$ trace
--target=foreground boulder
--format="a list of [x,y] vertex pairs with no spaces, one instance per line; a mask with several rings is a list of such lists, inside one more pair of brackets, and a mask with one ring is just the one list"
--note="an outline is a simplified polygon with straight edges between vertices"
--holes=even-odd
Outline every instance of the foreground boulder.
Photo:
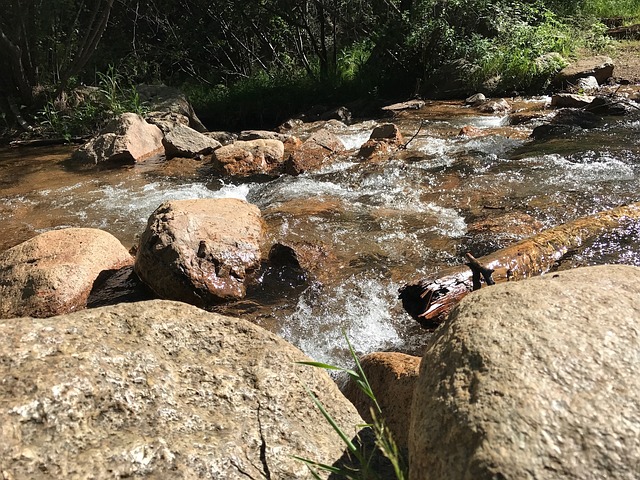
[[[382,412],[381,416],[390,430],[398,446],[402,449],[406,449],[408,445],[408,435],[410,423],[410,408],[421,359],[417,357],[396,352],[375,352],[359,358],[361,365]],[[371,399],[357,386],[354,380],[350,378],[343,390],[344,395],[355,405],[362,418],[369,422],[373,421],[370,411],[373,406]]]
[[259,209],[255,206],[238,199],[224,198],[171,201],[163,204],[150,216],[146,229],[141,237],[134,270],[141,280],[162,298],[182,301],[202,307],[245,297],[245,274],[259,265],[261,244],[263,240],[264,228]]
[[413,400],[410,436],[410,479],[481,479],[636,478],[638,471],[638,452],[640,448],[640,404],[637,397],[640,390],[640,335],[640,268],[627,266],[602,266],[559,272],[528,280],[485,288],[466,297],[434,337],[423,358]]
[[324,129],[316,132],[303,142],[301,146],[291,154],[285,164],[285,172],[292,175],[298,175],[305,172],[318,170],[323,166],[335,159],[337,155],[345,151],[345,146],[339,138],[328,130]]
[[148,123],[139,115],[132,113],[125,113],[111,121],[98,135],[74,152],[73,159],[78,162],[92,164],[100,164],[105,162],[131,164],[140,162],[150,157],[164,153],[164,148],[162,143],[163,135],[160,129],[156,126]]
[[124,246],[111,234],[97,229],[81,228],[70,228],[61,230],[52,230],[39,235],[10,249],[0,253],[0,319],[21,316],[48,317],[84,308],[92,288],[100,275],[133,263],[133,259]]
[[340,458],[344,445],[305,392],[305,386],[315,393],[345,431],[363,422],[332,380],[320,369],[297,365],[296,361],[307,360],[303,353],[272,333],[245,321],[209,313],[183,303],[153,301],[87,310],[45,321],[29,318],[0,321],[0,377],[4,380],[0,395],[0,470],[5,478],[65,478],[242,479],[253,478],[294,479],[311,478],[308,468],[291,456],[298,455],[331,465]]

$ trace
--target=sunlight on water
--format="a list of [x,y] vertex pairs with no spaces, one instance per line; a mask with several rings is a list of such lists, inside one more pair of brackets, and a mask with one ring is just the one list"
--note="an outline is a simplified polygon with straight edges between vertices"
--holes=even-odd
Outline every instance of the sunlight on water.
[[347,150],[353,150],[358,149],[369,139],[374,127],[363,131],[359,131],[351,133],[346,133],[338,134],[337,136],[342,142]]
[[396,303],[398,285],[383,283],[382,279],[368,278],[361,275],[348,278],[334,289],[326,289],[319,285],[315,285],[306,290],[299,299],[295,312],[284,320],[279,334],[298,347],[315,360],[330,363],[337,363],[343,366],[351,366],[342,332],[345,331],[357,352],[369,352],[387,349],[400,344],[400,339],[393,325],[393,318],[389,306]]

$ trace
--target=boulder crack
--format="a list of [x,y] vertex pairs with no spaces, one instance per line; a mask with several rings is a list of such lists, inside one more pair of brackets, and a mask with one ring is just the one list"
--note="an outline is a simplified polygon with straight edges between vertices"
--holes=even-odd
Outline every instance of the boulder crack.
[[267,480],[271,480],[271,475],[268,464],[267,460],[266,451],[266,441],[263,433],[263,429],[261,419],[261,406],[258,401],[257,410],[257,418],[260,436],[261,441],[260,450],[260,459],[262,463],[263,467],[263,472],[264,476]]

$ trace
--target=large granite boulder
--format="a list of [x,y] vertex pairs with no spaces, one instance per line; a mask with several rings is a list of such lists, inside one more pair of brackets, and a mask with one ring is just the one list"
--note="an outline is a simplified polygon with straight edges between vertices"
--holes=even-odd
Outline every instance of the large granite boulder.
[[4,478],[28,479],[92,478],[98,480],[119,478],[244,480],[248,478],[299,479],[312,478],[306,466],[291,456],[298,455],[331,465],[338,461],[345,447],[309,397],[304,387],[310,388],[347,433],[363,421],[324,371],[294,363],[309,360],[304,354],[272,333],[243,320],[217,315],[178,302],[152,301],[93,309],[45,320],[23,318],[0,321],[0,470]]
[[111,234],[97,229],[83,228],[70,228],[46,232],[0,253],[0,319],[21,316],[48,317],[84,308],[92,288],[101,275],[133,263],[133,259],[125,247]]
[[413,399],[410,437],[410,479],[534,479],[636,478],[639,470],[640,434],[640,375],[640,268],[628,266],[599,266],[559,272],[528,280],[484,288],[467,296],[435,334],[423,357]]
[[302,145],[292,153],[285,163],[285,172],[292,175],[298,175],[305,172],[318,170],[323,166],[331,162],[339,154],[345,152],[345,146],[339,138],[328,130],[324,129],[314,133],[302,143]]
[[125,113],[111,121],[102,131],[73,153],[73,159],[78,162],[90,164],[113,163],[121,163],[130,164],[140,162],[150,157],[164,153],[164,148],[162,143],[163,137],[162,131],[155,125],[149,124],[139,115],[132,113]]
[[[408,435],[410,423],[410,410],[414,388],[418,375],[421,358],[396,352],[375,352],[366,355],[359,359],[361,365],[382,412],[381,416],[384,420],[398,446],[403,450],[408,447]],[[342,390],[344,394],[356,407],[362,418],[369,422],[373,421],[370,411],[373,406],[372,400],[359,388],[351,377]]]
[[259,208],[242,200],[229,198],[170,201],[160,205],[150,217],[146,229],[141,237],[135,263],[135,271],[141,280],[162,298],[182,301],[202,307],[244,297],[246,291],[244,283],[247,272],[259,266],[261,245],[264,234],[264,228]]
[[285,147],[281,140],[273,139],[256,139],[252,140],[240,140],[215,150],[213,157],[213,161],[217,168],[224,174],[234,176],[245,176],[259,174],[268,174],[281,169],[284,158]]

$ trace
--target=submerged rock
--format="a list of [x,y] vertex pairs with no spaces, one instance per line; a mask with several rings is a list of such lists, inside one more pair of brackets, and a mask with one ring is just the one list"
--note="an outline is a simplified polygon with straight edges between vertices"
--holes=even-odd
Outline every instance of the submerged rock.
[[257,268],[260,262],[260,249],[264,234],[264,228],[259,209],[243,200],[228,198],[214,199],[182,200],[163,203],[150,217],[146,229],[141,237],[135,263],[135,271],[142,281],[162,298],[182,301],[202,307],[244,297],[246,289],[244,283],[247,271]]
[[96,136],[73,153],[72,157],[75,161],[92,164],[111,163],[135,163],[140,162],[150,157],[164,153],[164,147],[162,143],[163,137],[162,131],[155,125],[149,124],[139,115],[132,113],[126,113],[113,120]]
[[506,283],[482,289],[467,296],[435,334],[423,357],[413,399],[410,438],[410,480],[441,478],[455,479],[536,478],[541,479],[634,478],[638,471],[637,453],[640,449],[640,405],[636,397],[640,388],[640,336],[637,331],[640,319],[640,268],[627,266],[602,266],[565,271],[523,281]]
[[90,292],[100,275],[133,263],[133,259],[125,247],[111,234],[97,229],[83,228],[69,228],[45,232],[10,249],[0,253],[0,318],[9,318],[19,316],[48,317],[85,308]]
[[309,388],[350,436],[363,421],[324,370],[295,364],[308,359],[301,351],[269,332],[241,319],[219,316],[178,302],[152,301],[88,310],[48,320],[25,318],[0,321],[0,424],[3,430],[0,445],[0,470],[5,478],[61,478],[244,479],[248,478],[311,479],[308,468],[293,455],[332,465],[342,457],[344,445],[306,393]]

